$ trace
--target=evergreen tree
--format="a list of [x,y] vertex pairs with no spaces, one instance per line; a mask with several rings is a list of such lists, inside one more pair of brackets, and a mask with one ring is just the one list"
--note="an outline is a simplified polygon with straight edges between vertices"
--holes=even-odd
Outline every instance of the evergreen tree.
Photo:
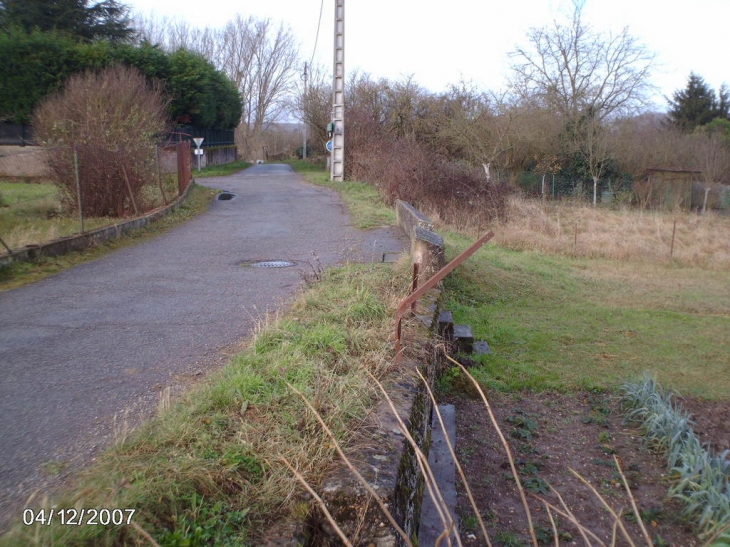
[[697,127],[702,126],[717,118],[727,118],[730,101],[729,93],[726,86],[722,86],[717,97],[712,88],[698,75],[691,73],[686,87],[673,93],[673,98],[669,101],[670,107],[668,114],[669,123],[685,131],[692,131]]
[[0,29],[18,28],[30,32],[36,29],[44,32],[53,31],[66,33],[84,41],[90,41],[96,39],[107,39],[113,41],[123,41],[131,38],[134,34],[129,17],[129,7],[121,4],[116,0],[101,0],[90,5],[90,0],[0,0]]

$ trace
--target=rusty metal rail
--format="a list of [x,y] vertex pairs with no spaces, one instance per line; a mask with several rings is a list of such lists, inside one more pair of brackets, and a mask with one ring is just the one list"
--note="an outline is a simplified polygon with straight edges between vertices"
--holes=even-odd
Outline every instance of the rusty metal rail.
[[397,309],[395,314],[396,324],[396,362],[399,362],[401,355],[401,333],[402,319],[410,305],[413,311],[417,301],[440,281],[479,249],[484,244],[494,236],[494,232],[490,231],[482,236],[469,247],[461,253],[425,282],[424,284],[417,288],[417,279],[418,271],[417,264],[414,264],[414,273],[413,292],[401,302]]

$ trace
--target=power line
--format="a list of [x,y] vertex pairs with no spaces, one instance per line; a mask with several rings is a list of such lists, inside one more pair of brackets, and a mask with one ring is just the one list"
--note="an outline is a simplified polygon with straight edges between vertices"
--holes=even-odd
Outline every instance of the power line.
[[313,62],[318,42],[319,33],[321,25],[322,16],[323,12],[323,8],[324,0],[321,0],[319,19],[318,23],[316,36],[312,56],[311,55],[310,67],[313,66]]

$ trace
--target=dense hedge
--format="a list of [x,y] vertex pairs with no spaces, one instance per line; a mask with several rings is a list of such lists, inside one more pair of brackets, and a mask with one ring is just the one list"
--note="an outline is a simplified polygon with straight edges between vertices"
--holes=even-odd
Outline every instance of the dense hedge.
[[61,89],[70,75],[89,70],[94,71],[120,63],[139,69],[147,78],[162,80],[166,94],[170,97],[169,114],[174,123],[189,124],[208,129],[230,129],[238,125],[242,110],[241,97],[234,83],[201,56],[183,49],[170,54],[148,43],[139,45],[115,44],[105,41],[82,43],[66,35],[53,32],[33,32],[11,29],[0,33],[0,119],[20,123],[28,123],[37,104],[48,95]]

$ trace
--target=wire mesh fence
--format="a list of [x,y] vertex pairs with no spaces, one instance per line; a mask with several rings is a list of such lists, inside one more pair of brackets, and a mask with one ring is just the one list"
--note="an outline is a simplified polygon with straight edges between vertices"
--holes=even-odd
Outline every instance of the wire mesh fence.
[[[572,198],[590,200],[593,194],[593,181],[574,177],[569,177],[548,173],[542,173],[529,171],[517,172],[499,171],[498,176],[503,180],[507,180],[517,187],[526,195],[532,197],[541,197],[547,199],[557,199]],[[606,203],[611,203],[625,193],[630,193],[632,188],[632,182],[629,178],[608,177],[599,179],[597,187],[597,200]]]
[[0,147],[0,252],[6,253],[28,246],[35,246],[55,239],[81,234],[100,227],[114,224],[164,206],[186,191],[192,180],[189,141],[164,144],[141,153],[129,154],[120,149],[112,150],[90,145],[44,147]]

